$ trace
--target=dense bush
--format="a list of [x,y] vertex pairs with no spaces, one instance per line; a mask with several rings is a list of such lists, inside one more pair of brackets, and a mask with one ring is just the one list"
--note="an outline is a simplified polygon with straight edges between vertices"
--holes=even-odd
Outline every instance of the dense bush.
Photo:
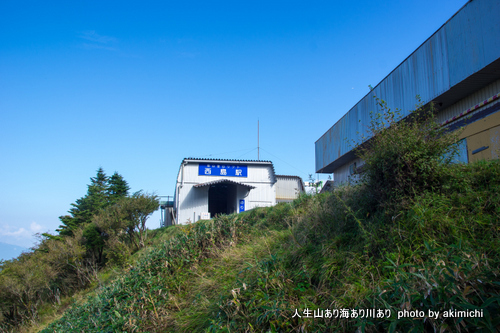
[[[365,175],[357,185],[342,187],[331,193],[301,197],[291,204],[281,204],[268,208],[259,208],[237,215],[221,216],[211,220],[165,229],[166,238],[142,256],[134,266],[124,269],[118,278],[89,296],[87,300],[75,306],[46,328],[44,332],[86,331],[91,332],[352,332],[497,332],[500,326],[500,166],[499,160],[464,165],[447,163],[449,147],[454,141],[423,116],[418,123],[393,123],[394,118],[389,115],[390,126],[380,127],[369,146],[360,150],[368,160]],[[97,226],[114,230],[111,225],[125,226],[116,206],[102,212],[94,221]],[[379,309],[391,315],[378,318],[352,315],[363,309]],[[124,241],[125,229],[110,234],[107,243],[110,248]],[[451,311],[480,311],[479,317],[445,317]],[[335,315],[315,318],[312,313],[331,310]],[[34,278],[35,290],[46,290],[43,282]],[[34,293],[25,296],[27,301],[37,299]],[[439,316],[428,316],[429,311],[439,311]],[[116,262],[120,261],[119,250],[112,250],[117,255]],[[399,317],[401,311],[414,314]]]
[[414,195],[441,187],[442,168],[447,168],[456,155],[456,143],[458,139],[458,132],[448,132],[436,122],[432,104],[428,107],[420,107],[411,113],[407,118],[403,119],[399,110],[391,110],[383,100],[376,98],[381,112],[371,114],[372,118],[368,134],[370,138],[366,143],[357,147],[357,155],[364,161],[362,181],[366,185],[366,189],[376,201],[386,209],[390,210],[407,202]]
[[125,266],[131,255],[145,245],[147,235],[146,220],[159,206],[158,198],[154,195],[138,192],[131,196],[126,196],[128,189],[126,182],[116,173],[108,179],[100,168],[97,177],[92,179],[87,196],[78,200],[71,210],[71,215],[60,218],[64,224],[60,230],[60,234],[56,236],[45,234],[41,236],[40,243],[34,247],[32,252],[26,253],[15,259],[0,263],[0,332],[20,329],[24,326],[38,323],[40,307],[49,304],[60,304],[61,299],[89,286],[98,279],[99,270],[106,266],[115,267]]
[[[495,331],[500,321],[500,288],[497,282],[500,264],[499,223],[500,203],[500,163],[494,161],[465,165],[454,165],[442,170],[440,188],[413,194],[407,205],[397,216],[387,215],[383,209],[372,209],[373,202],[366,199],[366,185],[341,188],[334,193],[303,197],[291,204],[281,204],[271,208],[260,208],[238,215],[222,216],[212,220],[171,228],[173,238],[155,247],[142,260],[119,279],[91,297],[87,302],[66,313],[64,317],[47,328],[47,332],[63,332],[69,329],[91,331],[224,332],[351,332],[358,329],[364,332],[391,331]],[[303,318],[304,310],[368,309],[392,310],[389,318]],[[397,317],[398,311],[458,311],[475,309],[482,312],[484,316],[476,318],[433,318]],[[295,316],[295,309],[302,317]]]

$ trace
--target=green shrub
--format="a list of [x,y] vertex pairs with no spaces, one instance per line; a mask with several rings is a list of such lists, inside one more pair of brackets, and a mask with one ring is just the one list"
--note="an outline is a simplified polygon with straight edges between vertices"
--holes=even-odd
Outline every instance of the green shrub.
[[118,237],[113,237],[106,241],[106,256],[108,261],[108,265],[111,266],[124,267],[130,257],[131,253],[130,247],[125,244],[118,239]]
[[404,207],[415,194],[441,187],[442,170],[455,158],[456,152],[455,144],[458,140],[458,132],[448,132],[435,121],[433,104],[428,107],[419,107],[403,120],[399,110],[392,111],[383,100],[377,98],[377,103],[381,111],[374,115],[372,112],[372,119],[368,133],[371,138],[364,144],[357,147],[356,153],[365,163],[363,167],[362,182],[366,184],[371,197],[382,207],[393,212],[397,211],[396,207]]
[[[85,331],[238,332],[455,332],[495,332],[500,324],[500,168],[499,160],[466,165],[451,165],[454,137],[436,127],[431,114],[416,113],[414,122],[396,122],[396,116],[380,101],[385,113],[373,124],[374,138],[358,150],[367,161],[366,172],[360,184],[338,188],[336,192],[302,197],[290,204],[281,204],[268,208],[257,208],[241,214],[225,215],[213,219],[167,229],[165,239],[160,231],[154,232],[161,241],[122,273],[118,279],[98,290],[85,302],[75,306],[47,328],[45,332]],[[385,318],[299,318],[293,316],[295,310],[332,309],[338,311],[343,308],[352,310],[367,309],[392,310],[392,315]],[[484,316],[464,318],[397,317],[398,311],[434,311],[481,310]],[[110,225],[119,220],[109,219]]]

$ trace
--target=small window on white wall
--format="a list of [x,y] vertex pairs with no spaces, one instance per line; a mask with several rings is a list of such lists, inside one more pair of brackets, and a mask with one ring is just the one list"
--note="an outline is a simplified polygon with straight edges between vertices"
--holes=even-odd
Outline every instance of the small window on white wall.
[[355,162],[349,166],[349,175],[352,175],[356,173],[356,162]]

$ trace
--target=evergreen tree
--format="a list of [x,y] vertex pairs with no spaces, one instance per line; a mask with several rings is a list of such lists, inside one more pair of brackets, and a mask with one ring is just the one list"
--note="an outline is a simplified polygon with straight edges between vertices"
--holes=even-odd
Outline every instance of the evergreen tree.
[[83,234],[82,234],[84,242],[83,243],[87,250],[88,255],[89,253],[100,265],[103,261],[103,252],[105,244],[104,236],[102,238],[102,229],[98,228],[96,224],[92,222],[87,224],[83,227]]
[[103,263],[105,259],[103,256],[106,235],[105,231],[94,222],[93,218],[108,209],[128,199],[128,192],[130,188],[122,176],[116,172],[111,177],[107,177],[103,169],[99,168],[95,177],[91,176],[86,195],[70,205],[73,207],[67,212],[70,214],[59,217],[62,223],[57,231],[59,232],[59,236],[54,236],[46,234],[45,236],[54,239],[61,239],[65,236],[74,236],[76,229],[82,229],[82,243],[85,247],[87,256],[99,264]]
[[92,216],[102,209],[106,207],[109,201],[108,198],[108,178],[105,174],[103,168],[98,168],[96,177],[91,177],[91,184],[88,185],[88,190],[86,195],[70,205],[73,207],[68,212],[71,214],[59,217],[59,218],[63,224],[57,230],[61,236],[69,236],[73,235],[73,231],[77,228],[91,221]]
[[130,188],[127,183],[122,176],[116,172],[109,178],[108,183],[109,186],[107,190],[108,197],[110,203],[116,203],[119,198],[128,196],[128,192]]
[[95,214],[101,209],[105,208],[108,203],[108,178],[105,174],[102,168],[99,168],[97,172],[97,176],[91,178],[91,183],[88,187],[88,192],[86,196],[87,199],[85,203],[84,209],[84,217],[85,221],[90,221],[91,217]]

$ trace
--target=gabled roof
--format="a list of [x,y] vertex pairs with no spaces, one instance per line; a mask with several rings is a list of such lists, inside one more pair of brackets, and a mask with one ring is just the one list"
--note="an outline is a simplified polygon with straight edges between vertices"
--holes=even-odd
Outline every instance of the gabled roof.
[[199,188],[207,186],[209,186],[217,184],[234,184],[246,187],[250,189],[254,189],[256,187],[254,186],[253,186],[241,183],[227,179],[218,179],[220,180],[216,180],[208,182],[202,183],[193,186],[196,188]]
[[295,178],[299,180],[301,187],[303,192],[305,192],[304,182],[303,181],[301,177],[294,175],[276,175],[276,178]]
[[205,158],[197,158],[189,157],[183,159],[183,162],[188,162],[195,161],[193,162],[208,161],[217,161],[226,162],[243,163],[241,162],[248,164],[272,164],[272,162],[271,161],[261,160],[251,160],[231,159],[225,159]]
[[327,180],[325,184],[320,191],[320,193],[330,192],[333,191],[334,187],[334,181],[332,180]]

